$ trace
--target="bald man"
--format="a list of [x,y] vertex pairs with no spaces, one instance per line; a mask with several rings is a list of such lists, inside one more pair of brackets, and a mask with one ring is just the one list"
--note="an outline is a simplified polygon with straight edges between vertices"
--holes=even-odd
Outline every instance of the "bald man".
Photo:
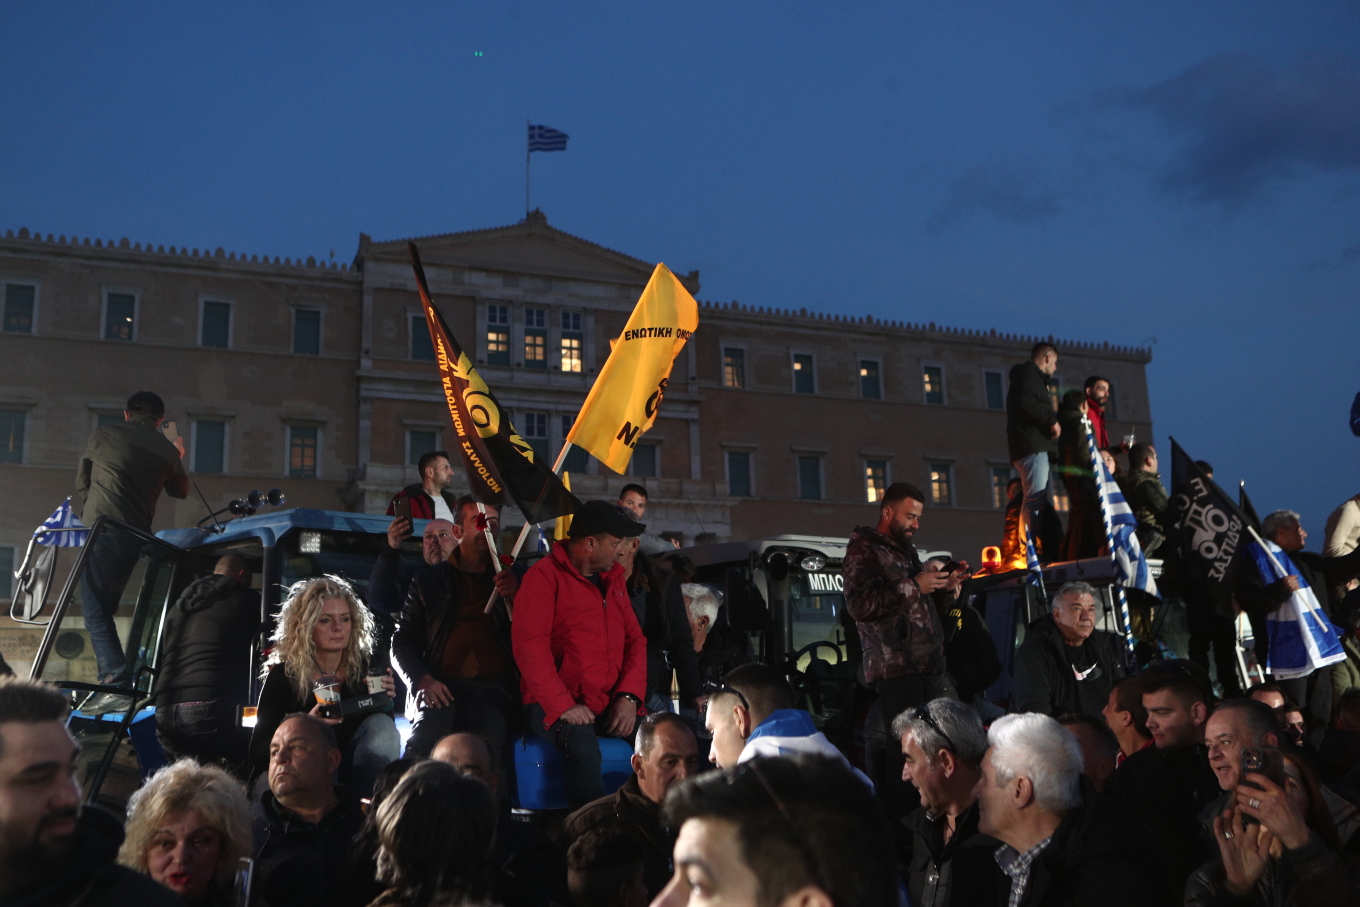
[[[506,907],[548,907],[552,903],[571,904],[566,884],[566,868],[564,856],[541,831],[526,822],[515,821],[509,814],[508,799],[498,795],[503,810],[490,860],[495,874],[491,900]],[[500,780],[490,748],[485,740],[471,733],[454,733],[441,738],[432,749],[430,758],[450,765],[466,776],[477,778],[497,793]]]
[[157,737],[171,762],[187,756],[223,767],[245,779],[250,732],[238,726],[239,707],[249,703],[251,647],[261,624],[261,592],[252,589],[252,573],[246,560],[237,555],[226,555],[217,560],[212,574],[190,583],[166,614],[159,673],[155,683]]

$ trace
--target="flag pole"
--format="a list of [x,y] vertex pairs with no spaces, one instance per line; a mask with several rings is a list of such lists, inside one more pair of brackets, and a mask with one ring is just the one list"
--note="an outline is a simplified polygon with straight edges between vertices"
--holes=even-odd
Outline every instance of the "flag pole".
[[[526,521],[519,534],[510,554],[512,560],[517,557],[533,526],[537,525]],[[568,452],[573,445],[569,442],[565,442],[552,469],[553,474],[559,474],[563,463]],[[499,596],[498,591],[493,591],[484,609],[484,613],[490,613]],[[500,572],[499,560],[495,556],[493,547],[493,558],[496,564],[496,571]],[[489,545],[491,540],[489,530],[487,530]],[[507,601],[507,612],[509,612],[510,605]],[[479,508],[483,507],[479,503]]]
[[530,121],[526,118],[526,220],[531,210],[530,205],[530,150],[528,138],[528,131],[531,127]]
[[[1118,565],[1114,549],[1113,527],[1108,505],[1106,488],[1102,479],[1104,464],[1096,447],[1091,424],[1088,417],[1083,413],[1082,422],[1086,434],[1098,496],[1110,558],[1118,573]],[[1116,599],[1120,612],[1127,649],[1131,658],[1135,654],[1135,645],[1132,631],[1130,614],[1126,596],[1122,586],[1117,580],[1114,584]]]

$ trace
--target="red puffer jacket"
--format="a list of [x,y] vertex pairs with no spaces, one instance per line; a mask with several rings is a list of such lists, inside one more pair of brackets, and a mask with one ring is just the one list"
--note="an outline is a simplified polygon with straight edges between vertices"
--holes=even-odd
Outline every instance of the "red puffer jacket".
[[522,675],[522,696],[524,704],[538,703],[545,711],[545,729],[557,721],[565,711],[581,703],[598,715],[605,711],[616,694],[629,693],[644,701],[647,688],[647,646],[627,594],[622,567],[616,563],[601,575],[608,593],[602,597],[599,588],[575,569],[567,555],[565,545],[559,544],[525,574],[515,598],[512,631],[513,653]]

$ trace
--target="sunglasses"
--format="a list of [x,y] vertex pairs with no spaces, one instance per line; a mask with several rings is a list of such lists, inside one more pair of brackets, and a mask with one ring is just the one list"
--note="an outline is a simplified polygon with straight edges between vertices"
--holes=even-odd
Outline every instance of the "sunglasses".
[[951,753],[957,752],[957,748],[950,737],[930,714],[928,702],[919,706],[914,710],[913,719],[922,721],[944,739],[948,749]]
[[[741,706],[749,712],[750,708],[749,704],[744,696],[740,691],[721,682],[707,681],[704,685],[704,693],[711,698],[716,695],[723,694],[729,694],[735,696],[739,701]],[[707,712],[707,702],[704,709]]]

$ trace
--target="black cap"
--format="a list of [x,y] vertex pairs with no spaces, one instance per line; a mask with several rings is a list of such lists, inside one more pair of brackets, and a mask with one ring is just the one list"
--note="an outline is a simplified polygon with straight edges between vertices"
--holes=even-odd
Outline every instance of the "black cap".
[[645,525],[634,521],[629,513],[615,504],[601,500],[593,500],[585,503],[582,509],[573,514],[569,534],[569,538],[577,538],[604,533],[623,538],[640,536],[645,530]]

